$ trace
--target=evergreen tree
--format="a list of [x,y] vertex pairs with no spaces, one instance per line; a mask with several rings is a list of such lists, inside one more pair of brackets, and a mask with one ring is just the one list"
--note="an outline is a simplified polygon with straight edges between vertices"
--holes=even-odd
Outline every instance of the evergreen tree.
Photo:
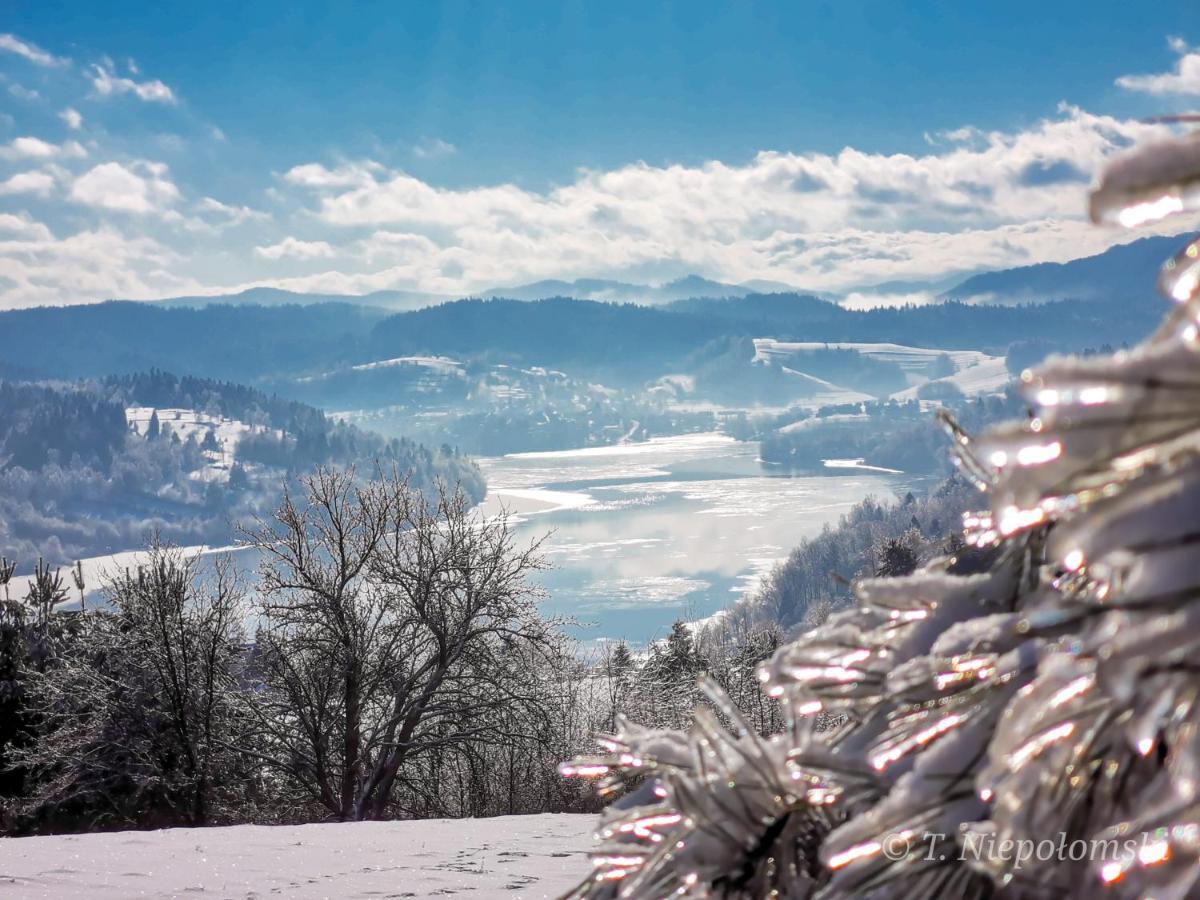
[[[604,791],[629,790],[603,817],[590,873],[573,898],[628,896],[841,898],[1080,897],[1200,897],[1197,762],[1200,757],[1200,565],[1200,407],[1197,403],[1197,321],[1200,316],[1200,239],[1165,263],[1158,286],[1178,306],[1149,340],[1117,356],[1055,357],[1020,378],[1031,416],[971,434],[944,414],[961,470],[987,493],[988,508],[965,517],[964,542],[908,575],[910,559],[894,545],[884,546],[884,575],[856,583],[853,601],[775,652],[758,670],[764,688],[783,704],[786,728],[765,738],[716,682],[701,685],[714,710],[701,709],[686,731],[665,732],[628,724],[605,742],[605,753],[564,766],[565,774],[601,776]],[[1200,147],[1194,135],[1144,147],[1112,163],[1091,198],[1093,220],[1128,225],[1199,207]]]
[[249,478],[245,469],[240,462],[235,462],[230,471],[228,482],[228,491],[238,493],[246,490],[249,486]]

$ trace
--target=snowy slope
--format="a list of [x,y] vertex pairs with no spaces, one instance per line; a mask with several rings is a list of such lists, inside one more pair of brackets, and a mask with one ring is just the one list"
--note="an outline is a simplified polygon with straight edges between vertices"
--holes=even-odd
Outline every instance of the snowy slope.
[[252,433],[269,433],[281,438],[283,431],[263,426],[254,426],[235,419],[213,416],[196,410],[177,408],[160,408],[135,406],[126,408],[126,420],[128,425],[142,435],[147,433],[152,415],[157,413],[163,435],[176,435],[182,442],[192,438],[201,443],[210,431],[220,449],[203,453],[209,464],[190,474],[191,478],[208,481],[227,481],[235,460],[238,445],[245,436]]
[[[1012,380],[1012,375],[1008,372],[1004,357],[985,357],[983,361],[961,369],[953,375],[935,380],[941,382],[948,382],[958,387],[967,397],[983,394],[1000,394]],[[894,399],[901,400],[912,399],[917,396],[919,385],[891,395]]]
[[536,815],[486,819],[356,823],[266,827],[251,826],[0,839],[0,896],[37,900],[203,897],[218,898],[339,898],[428,897],[467,892],[472,899],[557,897],[578,882],[589,869],[585,854],[596,817],[588,815]]
[[[903,400],[914,399],[920,386],[930,380],[941,357],[948,356],[957,370],[955,374],[935,380],[950,382],[968,396],[1001,393],[1012,378],[1006,368],[1004,357],[990,355],[978,350],[945,350],[915,347],[891,343],[843,342],[826,343],[818,342],[783,342],[767,338],[754,339],[756,361],[769,361],[773,359],[785,359],[796,353],[826,349],[851,350],[868,357],[897,364],[906,374],[910,387],[891,395],[892,399]],[[858,402],[842,400],[838,402]]]
[[948,356],[959,370],[995,358],[977,350],[946,350],[915,347],[891,343],[845,342],[783,342],[768,338],[755,338],[754,343],[756,356],[759,360],[827,349],[836,350],[851,350],[875,359],[895,363],[908,374],[928,376],[940,356]]
[[810,374],[798,371],[787,366],[781,366],[782,372],[802,380],[814,388],[814,392],[798,401],[796,405],[807,408],[816,409],[826,405],[834,405],[872,401],[876,398],[868,394],[838,385]]

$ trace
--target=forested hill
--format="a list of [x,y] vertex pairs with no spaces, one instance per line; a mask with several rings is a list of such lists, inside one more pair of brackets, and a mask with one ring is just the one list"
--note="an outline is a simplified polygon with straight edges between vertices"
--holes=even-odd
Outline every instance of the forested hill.
[[156,368],[173,372],[247,382],[268,374],[297,372],[323,366],[331,367],[352,358],[374,324],[387,315],[381,310],[341,304],[272,307],[215,305],[202,308],[164,308],[148,303],[112,302],[89,305],[33,308],[0,313],[0,360],[41,377],[68,378],[91,377]]
[[1112,247],[1102,253],[1061,263],[1047,262],[975,275],[943,293],[942,297],[971,303],[1012,304],[1067,299],[1094,300],[1146,301],[1155,296],[1153,285],[1163,261],[1172,257],[1188,236],[1173,235],[1149,237]]
[[725,323],[709,317],[681,314],[633,304],[612,304],[563,298],[535,301],[495,300],[465,300],[389,317],[373,327],[369,348],[376,358],[422,353],[442,353],[455,356],[486,356],[493,360],[552,367],[568,371],[619,370],[645,378],[668,371],[689,353],[728,332]]
[[415,486],[429,489],[438,478],[461,485],[472,499],[481,499],[486,488],[475,465],[449,448],[432,449],[407,440],[389,439],[331,420],[319,410],[235,384],[155,372],[72,383],[0,381],[0,554],[27,564],[43,555],[53,563],[138,548],[153,530],[179,545],[229,543],[234,537],[233,524],[272,509],[284,485],[320,463],[371,470],[377,463],[411,473]]
[[[919,306],[885,307],[866,310],[851,310],[811,297],[775,294],[725,300],[704,299],[679,301],[666,309],[706,319],[723,321],[725,331],[774,336],[782,340],[890,342],[936,348],[968,347],[1002,352],[1007,345],[1037,335],[1050,335],[1059,340],[1076,341],[1072,349],[1104,343],[1116,345],[1142,338],[1154,328],[1166,308],[1166,301],[1154,295],[1136,299],[1083,301],[1073,300],[1012,306],[976,305],[952,301]],[[387,320],[376,327],[376,332],[388,326]]]
[[166,309],[149,304],[119,303],[0,312],[0,363],[43,377],[79,378],[155,368],[287,389],[289,380],[402,356],[424,354],[558,368],[572,375],[623,373],[639,379],[678,371],[689,356],[716,339],[767,336],[782,340],[823,341],[887,341],[924,347],[987,349],[1002,355],[1007,345],[1035,334],[1053,335],[1067,349],[1133,341],[1147,334],[1162,313],[1164,301],[1154,299],[1069,301],[1015,307],[975,305],[951,302],[926,306],[853,311],[808,295],[774,294],[725,299],[680,301],[660,308],[564,299],[535,301],[463,300],[390,316],[378,310],[342,304],[270,307],[236,306]]

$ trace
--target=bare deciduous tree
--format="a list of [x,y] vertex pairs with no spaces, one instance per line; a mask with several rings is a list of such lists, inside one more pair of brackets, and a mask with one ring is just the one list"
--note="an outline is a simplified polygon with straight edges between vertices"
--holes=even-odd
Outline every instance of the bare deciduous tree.
[[154,542],[146,564],[113,578],[107,589],[108,609],[83,616],[53,665],[32,677],[33,708],[44,725],[42,737],[21,759],[39,776],[30,812],[61,826],[76,817],[91,824],[202,824],[212,820],[214,796],[227,788],[235,720],[234,692],[243,638],[243,596],[230,562],[218,560],[212,580],[200,583],[195,560]]
[[272,521],[245,533],[248,544],[261,552],[261,626],[258,639],[262,689],[252,693],[250,707],[261,730],[255,756],[303,791],[295,802],[314,802],[338,820],[378,818],[387,815],[401,768],[423,754],[526,726],[496,712],[514,713],[531,728],[543,710],[541,695],[529,677],[531,658],[556,659],[561,651],[556,628],[537,614],[538,594],[526,577],[542,566],[537,544],[518,548],[507,517],[480,518],[462,493],[441,487],[428,499],[394,471],[362,486],[352,473],[322,468],[304,480],[306,495],[299,503],[289,494]]

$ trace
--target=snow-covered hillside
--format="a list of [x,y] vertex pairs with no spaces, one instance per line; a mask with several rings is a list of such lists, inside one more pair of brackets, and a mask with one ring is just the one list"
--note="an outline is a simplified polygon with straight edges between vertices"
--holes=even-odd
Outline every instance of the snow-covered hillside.
[[957,368],[961,369],[992,358],[979,350],[945,350],[915,347],[892,343],[836,342],[783,342],[768,338],[755,338],[756,360],[822,350],[850,350],[871,358],[895,363],[907,373],[927,376],[938,359],[943,356],[948,356]]
[[214,442],[211,446],[216,449],[203,449],[207,464],[189,475],[195,479],[209,481],[227,481],[236,458],[238,445],[245,436],[252,433],[270,433],[276,437],[282,436],[282,431],[264,426],[254,426],[232,418],[211,415],[192,409],[135,406],[126,408],[126,422],[139,434],[146,435],[149,430],[152,416],[157,415],[162,434],[176,436],[182,441],[193,439],[202,446],[206,437],[211,434]]
[[537,815],[468,820],[437,820],[282,826],[250,826],[0,839],[0,895],[35,900],[207,897],[218,898],[333,898],[432,897],[467,892],[472,899],[557,897],[582,879],[589,867],[585,855],[596,818],[584,815]]
[[[952,384],[968,396],[1002,393],[1014,377],[1009,373],[1004,357],[985,357],[982,361],[966,366],[952,375],[933,380]],[[893,399],[904,400],[916,398],[920,385],[892,395]]]
[[[931,381],[948,382],[968,396],[1001,393],[1012,378],[1006,368],[1004,357],[990,355],[978,350],[946,350],[916,347],[892,343],[842,342],[784,342],[769,338],[755,338],[755,362],[783,361],[799,353],[823,350],[850,350],[869,358],[894,363],[903,370],[910,386],[891,395],[892,399],[907,400],[916,398],[918,387]],[[849,396],[857,392],[825,382],[829,396],[837,398],[826,402],[860,402]],[[935,377],[944,358],[948,358],[956,370],[951,376]],[[790,369],[786,370],[795,374],[802,374]]]

